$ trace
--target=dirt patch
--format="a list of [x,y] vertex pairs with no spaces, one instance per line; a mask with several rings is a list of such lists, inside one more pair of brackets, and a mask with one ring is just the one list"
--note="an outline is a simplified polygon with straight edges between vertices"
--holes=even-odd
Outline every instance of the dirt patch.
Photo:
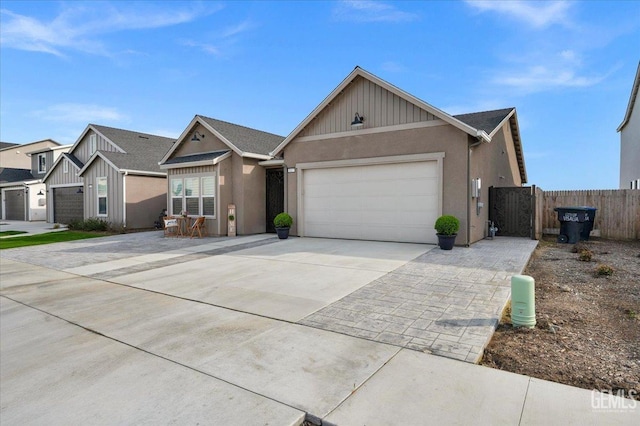
[[615,241],[598,239],[573,245],[556,243],[555,237],[545,237],[540,243],[524,273],[535,278],[537,326],[533,329],[513,328],[510,322],[510,312],[506,313],[484,354],[482,365],[583,388],[624,393],[628,397],[640,400],[640,241]]

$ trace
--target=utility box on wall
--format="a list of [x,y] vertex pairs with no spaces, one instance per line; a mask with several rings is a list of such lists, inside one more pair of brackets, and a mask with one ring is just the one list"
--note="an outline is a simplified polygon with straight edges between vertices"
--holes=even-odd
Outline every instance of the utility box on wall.
[[229,204],[228,207],[228,236],[236,236],[236,209],[235,204]]

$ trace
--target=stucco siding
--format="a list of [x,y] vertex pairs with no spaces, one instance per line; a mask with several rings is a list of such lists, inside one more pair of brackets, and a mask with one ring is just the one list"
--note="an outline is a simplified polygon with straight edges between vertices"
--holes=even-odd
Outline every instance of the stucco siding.
[[[295,139],[284,149],[284,156],[287,167],[295,167],[297,163],[352,159],[428,153],[444,152],[443,167],[443,184],[442,213],[455,215],[461,222],[461,229],[466,229],[467,217],[467,186],[466,182],[467,158],[467,134],[449,125],[434,126],[434,127],[361,135],[355,130],[352,136],[312,141],[299,141]],[[295,236],[297,232],[297,180],[289,173],[287,188],[287,201],[286,210],[294,217],[294,224],[291,231]],[[466,244],[466,235],[457,237],[456,244]]]
[[244,209],[245,213],[243,217],[244,225],[243,230],[243,234],[253,234],[266,232],[266,173],[264,168],[258,165],[259,160],[244,158],[242,171],[243,175],[244,197]]
[[129,229],[137,229],[152,228],[155,222],[163,209],[167,208],[167,179],[164,177],[154,177],[130,175],[125,175],[123,178],[125,182],[126,200],[126,227]]
[[[218,164],[218,174],[219,172],[218,184],[219,192],[218,197],[219,209],[220,213],[219,218],[219,226],[216,222],[216,225],[220,227],[214,230],[214,228],[210,229],[210,232],[220,235],[228,235],[228,221],[227,210],[229,204],[234,204],[233,194],[234,186],[232,167],[232,158],[227,158]],[[239,222],[238,218],[236,218],[236,229]]]
[[436,120],[436,117],[424,110],[376,84],[361,77],[357,77],[354,81],[311,121],[301,132],[298,137],[312,136],[349,131],[356,112],[365,120],[364,128],[372,128]]
[[32,143],[13,146],[0,151],[0,167],[12,168],[31,169],[32,165],[32,158],[26,155],[28,153],[50,147],[55,147],[59,146],[57,143],[50,140],[41,141]]
[[640,104],[640,99],[638,99],[630,115],[629,120],[620,132],[620,181],[619,185],[620,189],[631,189],[631,181],[640,179]]

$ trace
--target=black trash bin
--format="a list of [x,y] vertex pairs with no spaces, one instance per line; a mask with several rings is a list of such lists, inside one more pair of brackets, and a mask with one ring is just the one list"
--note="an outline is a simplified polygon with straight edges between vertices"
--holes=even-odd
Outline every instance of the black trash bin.
[[595,216],[595,208],[589,207],[559,207],[554,209],[558,214],[558,219],[561,223],[560,232],[557,242],[562,243],[567,243],[574,244],[581,240],[588,240],[589,234],[592,229]]

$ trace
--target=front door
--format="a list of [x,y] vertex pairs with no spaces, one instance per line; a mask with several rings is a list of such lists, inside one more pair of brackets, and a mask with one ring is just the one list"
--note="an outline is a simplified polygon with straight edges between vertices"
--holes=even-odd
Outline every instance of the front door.
[[281,167],[276,169],[266,169],[266,232],[275,233],[275,228],[273,224],[273,221],[276,215],[284,211],[284,171]]

